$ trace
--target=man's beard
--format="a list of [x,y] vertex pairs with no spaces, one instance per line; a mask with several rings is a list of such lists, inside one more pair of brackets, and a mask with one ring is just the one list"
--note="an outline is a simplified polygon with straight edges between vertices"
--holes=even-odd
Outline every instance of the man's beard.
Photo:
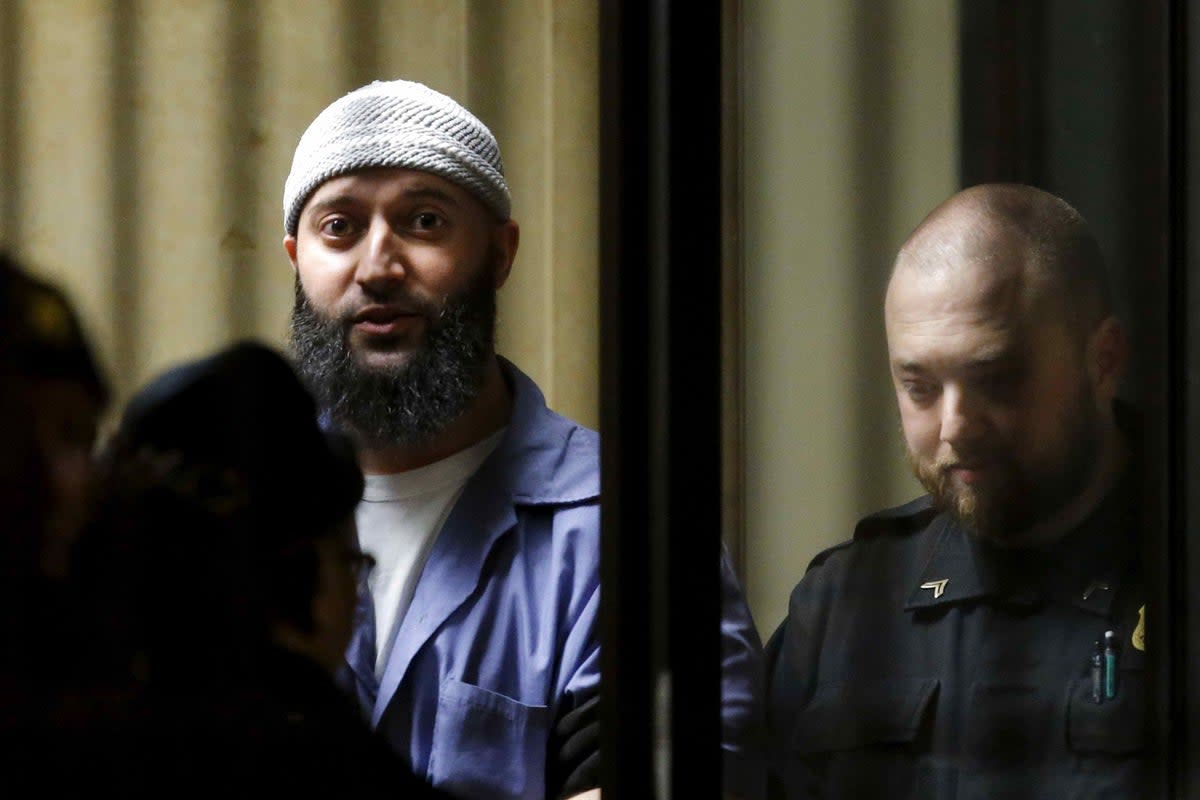
[[1083,492],[1093,474],[1100,445],[1100,426],[1097,411],[1092,403],[1088,386],[1084,383],[1073,406],[1065,410],[1059,422],[1064,433],[1063,446],[1053,463],[1032,466],[1022,465],[1009,450],[984,450],[993,475],[987,484],[974,486],[957,484],[951,478],[949,468],[959,460],[969,461],[970,453],[946,460],[925,460],[908,450],[907,456],[913,472],[931,496],[937,508],[952,513],[973,533],[985,539],[1004,545],[1020,544],[1024,534],[1036,525],[1050,518]]
[[440,308],[397,291],[386,297],[369,298],[371,302],[404,302],[409,307],[420,308],[427,319],[425,340],[406,362],[389,367],[369,367],[360,362],[350,342],[351,318],[358,309],[351,309],[334,318],[325,317],[312,306],[297,279],[291,326],[291,346],[297,370],[331,420],[368,447],[417,444],[428,441],[464,412],[480,392],[487,362],[494,350],[496,295],[493,277],[494,255],[463,292],[447,297]]

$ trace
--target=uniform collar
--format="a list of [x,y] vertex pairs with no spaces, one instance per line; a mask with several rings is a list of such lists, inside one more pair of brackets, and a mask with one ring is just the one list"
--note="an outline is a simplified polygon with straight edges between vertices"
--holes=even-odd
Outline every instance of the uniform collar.
[[1013,569],[1005,552],[977,540],[949,515],[943,513],[934,520],[931,533],[934,537],[933,549],[909,596],[905,609],[910,610],[943,606],[986,598],[1021,607],[1034,607],[1044,600],[1036,582],[1021,579],[1020,573]]
[[1084,522],[1053,545],[1045,548],[1003,549],[973,537],[946,512],[936,517],[929,530],[934,543],[927,561],[911,591],[904,609],[909,611],[981,600],[1018,608],[1033,608],[1055,598],[1102,617],[1108,615],[1120,584],[1136,559],[1136,521],[1131,502],[1128,478],[1116,486]]

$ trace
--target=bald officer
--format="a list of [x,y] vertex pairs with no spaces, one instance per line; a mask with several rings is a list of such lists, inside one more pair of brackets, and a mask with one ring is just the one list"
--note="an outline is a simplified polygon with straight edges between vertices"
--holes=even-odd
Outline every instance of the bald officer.
[[908,238],[895,262],[884,305],[890,364],[910,466],[929,494],[860,521],[851,540],[817,556],[792,594],[788,616],[768,644],[769,721],[776,786],[784,797],[1056,798],[1137,797],[1145,721],[1143,698],[1144,597],[1138,560],[1133,425],[1116,395],[1128,352],[1123,328],[1113,314],[1099,250],[1083,218],[1063,200],[1026,185],[982,185],[962,191],[934,210]]

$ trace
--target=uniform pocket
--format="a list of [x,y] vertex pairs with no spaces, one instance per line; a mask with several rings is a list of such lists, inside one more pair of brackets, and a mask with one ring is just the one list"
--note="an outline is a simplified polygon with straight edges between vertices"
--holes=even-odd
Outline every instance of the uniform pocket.
[[549,712],[546,706],[528,705],[503,695],[449,677],[441,684],[427,776],[434,785],[455,794],[511,800],[526,798],[541,798],[544,793],[545,767]]
[[1129,755],[1141,751],[1145,745],[1146,714],[1143,673],[1139,670],[1121,670],[1116,698],[1097,704],[1092,698],[1090,681],[1085,679],[1072,682],[1068,710],[1068,743],[1072,751],[1083,754]]
[[856,749],[870,745],[910,743],[915,739],[938,692],[940,682],[935,679],[897,678],[884,680],[843,682],[819,686],[812,699],[798,715],[792,739],[792,752],[802,755]]

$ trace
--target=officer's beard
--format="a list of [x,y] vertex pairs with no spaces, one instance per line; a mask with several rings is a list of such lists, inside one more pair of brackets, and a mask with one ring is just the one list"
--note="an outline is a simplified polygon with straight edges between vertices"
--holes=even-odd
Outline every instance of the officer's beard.
[[[367,448],[417,444],[428,441],[464,412],[480,393],[488,359],[493,355],[496,314],[495,266],[499,253],[492,252],[471,283],[461,293],[447,297],[439,308],[427,308],[425,342],[405,363],[386,367],[367,367],[357,358],[349,338],[354,310],[334,318],[324,316],[313,307],[297,279],[291,325],[291,346],[297,370],[331,420]],[[405,297],[410,306],[420,305],[414,298]]]
[[1036,525],[1050,519],[1083,493],[1089,484],[1097,468],[1101,437],[1101,426],[1089,386],[1084,379],[1074,403],[1065,408],[1059,418],[1059,430],[1063,431],[1062,445],[1050,463],[1024,464],[1011,451],[999,446],[984,446],[983,452],[989,463],[989,480],[985,483],[970,485],[957,482],[951,470],[957,460],[969,461],[969,453],[950,459],[924,459],[909,450],[906,455],[913,472],[931,496],[936,507],[954,515],[970,533],[1004,546],[1019,546],[1031,543],[1027,535]]

